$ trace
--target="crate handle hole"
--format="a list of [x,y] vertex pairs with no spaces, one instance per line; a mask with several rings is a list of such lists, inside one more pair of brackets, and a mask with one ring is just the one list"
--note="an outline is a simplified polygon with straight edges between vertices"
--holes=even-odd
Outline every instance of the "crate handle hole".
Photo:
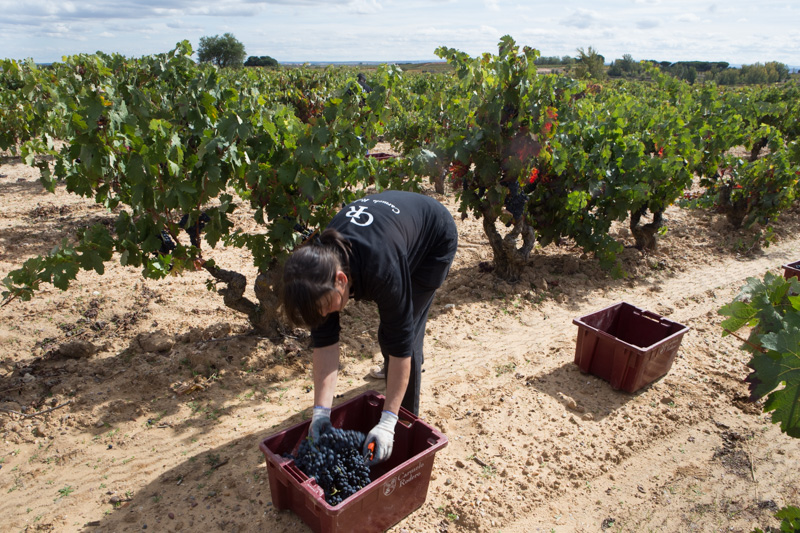
[[656,314],[649,311],[644,311],[639,314],[643,318],[649,319],[657,323],[661,324],[662,322],[662,317]]

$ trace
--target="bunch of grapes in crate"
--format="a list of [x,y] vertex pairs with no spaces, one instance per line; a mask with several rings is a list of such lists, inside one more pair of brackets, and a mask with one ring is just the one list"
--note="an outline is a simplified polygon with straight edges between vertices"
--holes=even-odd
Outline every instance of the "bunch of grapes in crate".
[[289,455],[304,474],[315,479],[324,492],[326,502],[334,507],[370,483],[370,470],[366,463],[361,451],[366,438],[365,434],[357,431],[333,428],[321,434],[316,440],[309,437],[301,442],[296,457]]

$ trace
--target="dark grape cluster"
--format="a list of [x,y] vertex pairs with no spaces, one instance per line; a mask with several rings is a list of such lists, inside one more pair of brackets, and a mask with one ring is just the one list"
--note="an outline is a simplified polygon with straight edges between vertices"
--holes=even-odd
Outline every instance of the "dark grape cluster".
[[507,210],[511,213],[515,221],[522,217],[525,205],[527,203],[528,197],[520,188],[518,181],[513,180],[507,184],[509,191],[508,195],[506,197],[504,204]]
[[[205,213],[201,213],[198,221],[193,226],[188,226],[189,214],[184,214],[177,224],[189,234],[190,238],[191,244],[197,247],[200,247],[200,236],[206,224],[211,221],[210,217]],[[166,229],[162,229],[159,235],[161,243],[158,253],[162,255],[170,254],[176,249],[177,245],[170,234]]]
[[[315,236],[316,230],[311,229],[306,226],[299,223],[295,223],[293,227],[294,231],[300,233],[302,236],[302,242],[305,243],[310,239]],[[292,220],[288,217],[283,217],[288,220]]]
[[170,254],[176,247],[175,243],[168,232],[165,230],[161,230],[159,237],[162,243],[159,249],[158,253],[165,255]]
[[199,219],[192,226],[188,226],[189,215],[185,213],[177,224],[189,234],[191,244],[196,247],[200,247],[200,236],[206,224],[211,221],[209,215],[204,212],[200,214]]
[[303,473],[314,478],[324,492],[326,503],[335,506],[370,483],[369,468],[366,464],[361,452],[366,438],[365,434],[357,431],[333,428],[321,434],[316,441],[310,437],[301,442],[296,456],[290,456]]

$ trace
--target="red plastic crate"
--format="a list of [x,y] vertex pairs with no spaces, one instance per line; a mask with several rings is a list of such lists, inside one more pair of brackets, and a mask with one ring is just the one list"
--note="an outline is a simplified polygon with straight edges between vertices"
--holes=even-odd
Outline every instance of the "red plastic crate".
[[[266,458],[273,505],[278,510],[290,509],[316,533],[372,533],[386,530],[420,507],[425,501],[433,466],[434,454],[448,443],[447,437],[402,407],[395,431],[395,441],[390,459],[371,468],[371,483],[336,506],[331,506],[325,501],[323,491],[313,478],[308,478],[292,461],[282,456],[287,453],[297,454],[300,443],[307,437],[310,420],[268,437],[259,445]],[[369,391],[332,409],[331,418],[334,427],[369,432],[380,419],[385,397],[374,391]]]
[[368,153],[367,156],[373,158],[377,159],[378,161],[382,161],[388,159],[393,159],[399,157],[398,155],[382,152],[371,152],[373,153]]
[[684,335],[689,328],[648,311],[643,310],[628,303],[622,302],[572,321],[579,327],[574,361],[584,373],[588,373],[608,381],[613,389],[634,392],[665,375],[671,367]]
[[784,278],[789,279],[792,277],[797,277],[800,281],[800,261],[795,262],[783,265],[784,273]]

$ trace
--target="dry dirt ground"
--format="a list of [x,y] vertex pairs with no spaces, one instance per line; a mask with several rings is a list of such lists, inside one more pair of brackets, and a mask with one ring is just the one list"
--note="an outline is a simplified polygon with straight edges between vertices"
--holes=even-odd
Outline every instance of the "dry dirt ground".
[[[460,220],[453,198],[428,192],[450,207],[459,224],[461,244],[450,277],[436,298],[428,324],[421,418],[446,434],[450,443],[436,454],[426,503],[390,529],[394,532],[531,532],[748,531],[777,525],[773,512],[786,504],[800,505],[800,443],[782,434],[756,404],[747,403],[745,355],[734,338],[721,336],[719,308],[733,298],[748,277],[782,272],[781,265],[799,259],[800,211],[787,212],[776,225],[775,240],[769,247],[752,246],[752,233],[734,231],[716,214],[669,208],[669,230],[656,253],[645,255],[631,248],[622,255],[630,277],[615,281],[568,243],[535,250],[522,282],[510,286],[478,266],[492,256],[478,220]],[[144,281],[139,272],[111,263],[104,277],[84,272],[67,293],[47,286],[29,302],[11,302],[0,311],[0,531],[86,532],[156,531],[301,532],[309,530],[292,512],[274,510],[260,441],[309,417],[313,397],[309,349],[304,338],[267,339],[248,334],[246,320],[223,306],[220,296],[207,290],[203,271],[159,281]],[[604,380],[580,372],[573,362],[578,329],[572,320],[623,300],[689,327],[669,374],[635,394],[614,391]],[[0,277],[88,224],[114,217],[86,199],[44,192],[34,171],[8,156],[0,164]],[[384,386],[367,373],[378,358],[375,307],[352,302],[344,313],[344,348],[337,403]],[[206,253],[224,267],[254,276],[249,256],[241,250],[218,248]],[[97,353],[64,353],[74,340],[89,341]],[[237,220],[245,229],[253,227],[244,211]],[[617,234],[632,245],[625,228]]]

